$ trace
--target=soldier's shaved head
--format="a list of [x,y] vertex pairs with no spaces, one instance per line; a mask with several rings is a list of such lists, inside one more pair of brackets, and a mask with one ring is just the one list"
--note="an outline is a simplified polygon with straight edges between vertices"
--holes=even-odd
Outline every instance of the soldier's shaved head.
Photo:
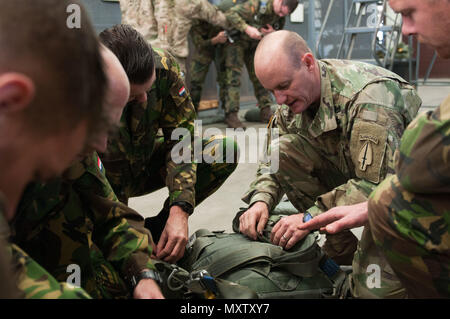
[[104,105],[104,118],[98,125],[98,133],[89,140],[87,147],[78,159],[80,160],[85,156],[89,154],[93,151],[105,152],[107,147],[108,134],[117,130],[123,110],[128,100],[130,93],[130,84],[126,73],[121,63],[114,53],[102,44],[101,48],[101,52],[105,67],[108,82]]
[[[102,67],[98,41],[88,15],[79,0],[41,0],[37,1],[21,0],[0,0],[0,74],[11,72],[23,74],[34,83],[34,96],[27,111],[29,123],[38,131],[56,132],[65,127],[72,127],[83,119],[90,118],[90,123],[96,123],[101,113],[101,107],[105,90],[106,80]],[[69,5],[77,5],[81,13],[80,17],[81,27],[70,29],[67,24],[68,15],[67,10]]]
[[267,35],[259,43],[255,53],[255,65],[257,59],[269,61],[273,59],[273,56],[281,54],[286,59],[287,57],[292,65],[298,67],[300,66],[301,57],[306,53],[312,53],[306,42],[301,36],[294,32],[285,30],[281,30]]
[[[10,205],[6,214],[9,219],[14,213],[16,205],[25,185],[32,180],[50,178],[61,174],[81,151],[101,118],[106,84],[106,80],[99,48],[99,42],[88,16],[79,0],[0,0],[0,170],[0,192],[3,192]],[[70,8],[74,8],[81,27],[70,28],[68,24]]]

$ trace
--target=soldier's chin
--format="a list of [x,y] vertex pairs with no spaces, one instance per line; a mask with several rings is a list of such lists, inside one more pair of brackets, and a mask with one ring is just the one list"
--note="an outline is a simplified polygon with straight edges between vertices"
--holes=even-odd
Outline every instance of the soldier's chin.
[[303,101],[297,100],[295,102],[288,105],[290,109],[294,114],[298,114],[303,112],[306,109],[305,104]]

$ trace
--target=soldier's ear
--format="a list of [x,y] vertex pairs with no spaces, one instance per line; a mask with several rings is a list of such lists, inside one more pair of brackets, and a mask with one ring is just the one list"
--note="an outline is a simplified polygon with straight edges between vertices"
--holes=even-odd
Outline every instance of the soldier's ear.
[[35,93],[35,86],[32,80],[27,76],[23,74],[17,73],[5,73],[0,75],[0,114],[14,113],[19,112],[26,108],[30,104],[34,97]]
[[315,59],[312,53],[308,52],[309,53],[305,53],[302,58],[302,64],[310,71],[312,71],[315,66]]

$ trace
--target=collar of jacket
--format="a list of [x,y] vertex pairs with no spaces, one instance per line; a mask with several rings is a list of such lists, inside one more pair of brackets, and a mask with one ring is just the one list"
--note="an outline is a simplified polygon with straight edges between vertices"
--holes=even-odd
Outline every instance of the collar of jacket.
[[[273,5],[273,0],[261,1],[262,0],[258,1],[258,7],[256,11],[255,9],[255,17],[258,18],[262,15],[267,15],[274,14]],[[264,12],[261,12],[261,9],[264,2],[265,2],[266,6],[266,8]]]
[[316,114],[308,130],[312,137],[317,137],[326,132],[331,131],[337,128],[337,123],[335,113],[335,109],[333,101],[333,97],[331,87],[331,82],[328,70],[325,64],[318,60],[317,59],[320,71],[321,89],[320,105]]
[[6,199],[2,193],[0,191],[0,240],[8,241],[9,240],[10,232],[10,228],[5,216],[6,212]]

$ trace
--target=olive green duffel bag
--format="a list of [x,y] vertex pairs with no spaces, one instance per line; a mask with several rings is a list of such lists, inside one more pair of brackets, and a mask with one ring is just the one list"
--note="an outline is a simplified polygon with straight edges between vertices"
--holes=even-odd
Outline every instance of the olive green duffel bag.
[[[323,253],[317,242],[317,234],[311,233],[293,247],[287,251],[278,246],[271,244],[269,240],[271,231],[276,222],[281,219],[283,215],[272,215],[269,220],[259,241],[254,241],[238,233],[213,232],[203,229],[196,231],[191,237],[184,256],[178,264],[190,272],[204,270],[213,278],[218,278],[247,287],[254,291],[259,298],[340,298],[343,290],[346,274],[330,259]],[[246,210],[240,210],[233,222],[233,231],[239,231],[239,216]]]

